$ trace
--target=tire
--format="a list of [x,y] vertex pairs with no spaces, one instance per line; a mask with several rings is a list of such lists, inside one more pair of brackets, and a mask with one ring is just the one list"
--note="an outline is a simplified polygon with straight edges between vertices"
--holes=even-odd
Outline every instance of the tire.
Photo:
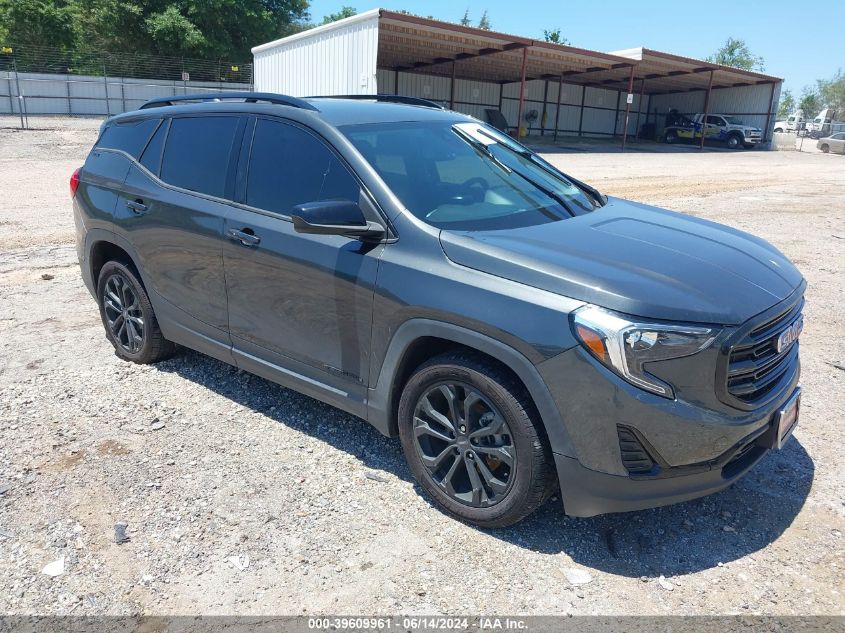
[[824,153],[828,153],[830,150],[829,145],[825,144],[823,144],[820,149]]
[[664,139],[667,144],[672,144],[677,143],[679,139],[675,131],[668,131],[665,135]]
[[117,261],[109,261],[103,267],[98,278],[97,295],[101,318],[106,333],[106,337],[113,346],[118,357],[124,360],[140,364],[150,364],[166,359],[175,352],[175,345],[163,336],[147,294],[132,266]]
[[728,149],[739,149],[743,144],[743,139],[740,135],[736,134],[728,135],[727,144]]
[[774,133],[783,133],[784,130],[781,128],[775,128],[774,131]]
[[450,352],[431,359],[417,369],[405,385],[399,404],[398,418],[400,439],[408,463],[415,478],[438,506],[451,516],[484,528],[504,527],[518,522],[538,508],[555,491],[557,481],[550,448],[532,401],[520,383],[507,372],[482,356],[469,352]]

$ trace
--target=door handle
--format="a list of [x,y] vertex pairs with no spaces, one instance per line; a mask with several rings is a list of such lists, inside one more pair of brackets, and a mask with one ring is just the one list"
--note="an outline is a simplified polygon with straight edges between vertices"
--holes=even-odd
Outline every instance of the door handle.
[[229,238],[239,242],[243,245],[248,247],[257,246],[260,242],[260,237],[255,235],[252,229],[245,228],[240,230],[236,229],[229,229],[228,234]]
[[135,213],[139,215],[143,214],[147,212],[148,208],[140,199],[134,200],[127,200],[125,205]]

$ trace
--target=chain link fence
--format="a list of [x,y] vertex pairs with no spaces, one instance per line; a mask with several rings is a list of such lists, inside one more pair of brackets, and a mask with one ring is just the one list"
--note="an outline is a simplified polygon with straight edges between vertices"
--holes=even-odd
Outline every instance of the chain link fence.
[[10,114],[20,119],[20,127],[28,127],[28,116],[38,114],[92,115],[108,116],[135,109],[150,98],[209,91],[251,90],[253,83],[253,63],[150,55],[142,53],[119,53],[100,51],[71,51],[32,46],[18,47],[0,47],[0,114]]

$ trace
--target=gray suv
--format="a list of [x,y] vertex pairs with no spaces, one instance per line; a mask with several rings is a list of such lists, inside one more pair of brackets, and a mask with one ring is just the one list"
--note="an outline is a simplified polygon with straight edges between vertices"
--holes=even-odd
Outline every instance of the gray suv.
[[275,94],[229,93],[157,100],[105,122],[95,147],[71,181],[82,276],[98,304],[107,336],[121,359],[154,364],[184,345],[345,410],[401,441],[411,471],[436,504],[455,517],[485,527],[507,526],[530,514],[559,488],[565,512],[576,517],[632,510],[687,500],[724,489],[788,439],[799,417],[799,348],[805,280],[784,256],[765,241],[728,227],[606,195],[564,174],[519,143],[477,120],[421,100],[389,96],[299,99]]

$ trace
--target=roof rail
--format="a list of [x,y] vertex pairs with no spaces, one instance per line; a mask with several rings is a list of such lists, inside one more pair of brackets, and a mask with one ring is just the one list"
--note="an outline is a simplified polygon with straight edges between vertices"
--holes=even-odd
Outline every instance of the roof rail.
[[247,103],[253,103],[262,102],[280,105],[284,105],[314,111],[318,110],[315,106],[301,99],[279,94],[255,92],[232,92],[206,93],[155,98],[144,103],[139,109],[146,109],[173,105],[183,102],[218,102],[226,100],[241,100]]
[[386,102],[390,102],[428,107],[444,110],[447,108],[441,104],[431,100],[415,97],[399,95],[385,94],[366,95],[360,94],[355,95],[326,95],[307,97],[309,99],[322,99],[320,98],[335,99],[372,100]]

